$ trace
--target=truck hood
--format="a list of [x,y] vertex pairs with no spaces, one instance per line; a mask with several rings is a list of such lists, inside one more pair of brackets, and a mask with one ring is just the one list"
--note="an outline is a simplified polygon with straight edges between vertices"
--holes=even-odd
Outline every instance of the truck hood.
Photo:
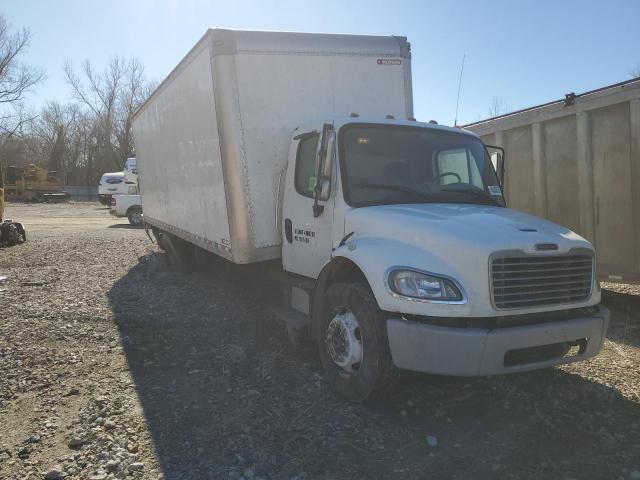
[[[348,211],[345,218],[345,235],[352,234],[335,249],[334,255],[346,256],[359,265],[371,285],[379,305],[385,311],[434,316],[481,317],[512,314],[512,310],[497,311],[491,305],[489,279],[489,258],[495,251],[518,250],[533,255],[549,255],[566,253],[574,248],[586,248],[592,250],[590,243],[569,229],[540,218],[510,209],[492,206],[461,204],[405,204],[357,208]],[[389,293],[385,283],[389,269],[398,267],[414,268],[455,279],[466,293],[467,301],[460,305],[415,302],[395,297]],[[530,313],[567,308],[561,304],[519,309],[517,313]],[[585,306],[599,302],[599,293],[595,292],[590,299],[574,306]],[[558,250],[540,251],[535,245],[555,243]]]
[[554,243],[558,245],[557,253],[565,252],[572,248],[578,247],[591,248],[590,244],[582,237],[568,229],[547,220],[507,208],[480,205],[462,204],[404,204],[366,207],[350,210],[345,221],[345,234],[354,233],[354,239],[362,235],[388,238],[418,247],[436,251],[450,250],[454,248],[463,248],[467,251],[472,250],[477,254],[488,254],[498,250],[520,249],[530,253],[537,253],[536,244],[543,243]]

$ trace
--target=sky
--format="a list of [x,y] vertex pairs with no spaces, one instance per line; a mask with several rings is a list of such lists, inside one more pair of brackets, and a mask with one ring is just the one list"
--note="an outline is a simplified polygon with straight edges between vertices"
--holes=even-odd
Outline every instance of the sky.
[[327,0],[317,2],[261,0],[56,0],[2,0],[0,11],[13,27],[28,27],[33,34],[32,43],[23,60],[46,70],[46,80],[31,93],[28,101],[38,108],[48,100],[68,101],[70,92],[63,73],[63,64],[68,60],[78,67],[87,58],[97,68],[103,67],[112,55],[139,57],[150,78],[160,80],[169,73],[211,25],[228,28],[406,36],[412,45],[414,108],[417,119],[424,121],[434,119],[442,124],[453,125],[462,57],[466,55],[457,124],[464,124],[488,117],[492,98],[497,97],[511,111],[558,99],[570,92],[580,93],[631,78],[631,70],[640,67],[640,0],[534,0],[434,1],[386,0]]

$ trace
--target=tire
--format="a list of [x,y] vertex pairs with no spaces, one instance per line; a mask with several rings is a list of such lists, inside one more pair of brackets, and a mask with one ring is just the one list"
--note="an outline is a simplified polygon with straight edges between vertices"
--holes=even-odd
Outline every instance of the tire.
[[[362,402],[367,399],[378,396],[389,390],[397,378],[397,371],[392,362],[386,330],[386,319],[380,310],[369,288],[359,283],[337,283],[330,286],[325,293],[323,305],[320,312],[317,344],[325,375],[328,381],[339,394],[353,402]],[[346,336],[352,340],[345,342]],[[352,347],[345,347],[346,343]]]
[[171,270],[182,272],[189,272],[194,270],[194,259],[193,246],[173,235],[165,232],[154,233],[154,234],[158,240],[158,244],[165,253],[168,265]]
[[127,213],[127,216],[130,224],[134,226],[142,226],[144,222],[143,223],[142,209],[139,207],[131,207]]

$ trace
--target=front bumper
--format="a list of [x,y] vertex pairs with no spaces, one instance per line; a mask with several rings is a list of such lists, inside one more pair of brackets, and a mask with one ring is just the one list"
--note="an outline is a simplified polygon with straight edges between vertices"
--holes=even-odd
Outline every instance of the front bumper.
[[[602,347],[608,326],[610,313],[606,307],[599,305],[597,313],[567,320],[522,326],[490,329],[482,328],[462,328],[435,326],[402,319],[387,319],[387,330],[392,359],[396,367],[427,373],[460,376],[474,376],[512,373],[537,369],[579,361],[595,356]],[[567,350],[571,344],[579,345],[573,355],[566,357],[562,351],[566,342]]]

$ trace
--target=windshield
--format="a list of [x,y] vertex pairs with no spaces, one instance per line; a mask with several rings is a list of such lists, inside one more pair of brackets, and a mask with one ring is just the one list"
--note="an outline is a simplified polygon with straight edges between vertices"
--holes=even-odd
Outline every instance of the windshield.
[[340,149],[344,192],[347,203],[356,207],[374,205],[408,203],[468,203],[504,206],[502,192],[489,157],[481,141],[469,135],[421,127],[388,125],[352,124],[341,128]]

